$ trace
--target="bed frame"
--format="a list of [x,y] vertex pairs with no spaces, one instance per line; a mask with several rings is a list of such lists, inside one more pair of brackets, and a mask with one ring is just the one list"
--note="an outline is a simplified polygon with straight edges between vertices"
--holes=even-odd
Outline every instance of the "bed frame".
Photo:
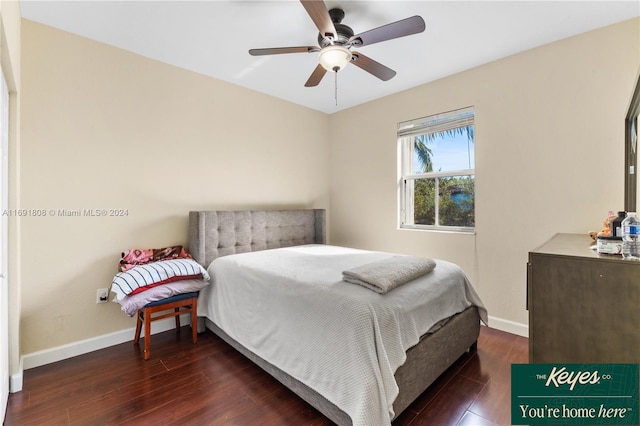
[[[232,211],[193,211],[189,213],[189,251],[198,262],[206,268],[216,258],[225,255],[306,244],[325,244],[325,209],[310,210]],[[400,392],[393,405],[396,418],[405,409],[465,352],[476,348],[480,327],[480,319],[476,307],[471,307],[453,316],[438,330],[423,336],[418,344],[408,350],[406,362],[396,370],[395,376]],[[259,357],[231,338],[211,321],[207,319],[206,326],[225,341],[274,377],[338,425],[351,425],[351,419],[347,414],[315,391]]]

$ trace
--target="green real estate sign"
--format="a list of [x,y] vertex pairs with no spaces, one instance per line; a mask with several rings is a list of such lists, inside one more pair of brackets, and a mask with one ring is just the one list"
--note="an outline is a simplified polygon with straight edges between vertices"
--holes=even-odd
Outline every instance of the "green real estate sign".
[[513,364],[511,370],[511,421],[513,425],[639,425],[638,411],[639,403],[639,381],[638,364]]

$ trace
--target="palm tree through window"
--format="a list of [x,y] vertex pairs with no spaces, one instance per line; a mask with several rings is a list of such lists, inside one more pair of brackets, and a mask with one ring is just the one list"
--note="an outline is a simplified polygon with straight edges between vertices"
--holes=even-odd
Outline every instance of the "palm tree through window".
[[457,230],[469,232],[474,230],[475,222],[475,204],[474,111],[472,107],[462,109],[398,124],[399,168],[399,186],[400,226],[405,228]]

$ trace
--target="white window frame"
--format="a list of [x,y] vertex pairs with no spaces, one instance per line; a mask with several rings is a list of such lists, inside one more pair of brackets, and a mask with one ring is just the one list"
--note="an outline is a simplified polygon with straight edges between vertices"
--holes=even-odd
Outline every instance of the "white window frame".
[[[475,177],[475,168],[442,172],[433,172],[417,174],[413,173],[413,157],[414,153],[413,146],[414,137],[426,134],[435,133],[473,125],[475,116],[473,106],[464,108],[405,122],[399,123],[397,140],[398,152],[398,225],[400,229],[411,229],[449,231],[469,233],[475,232],[475,227],[463,227],[439,225],[439,179],[444,177],[471,176]],[[414,224],[414,182],[419,179],[435,179],[435,225]],[[474,138],[474,150],[475,148],[475,136]]]

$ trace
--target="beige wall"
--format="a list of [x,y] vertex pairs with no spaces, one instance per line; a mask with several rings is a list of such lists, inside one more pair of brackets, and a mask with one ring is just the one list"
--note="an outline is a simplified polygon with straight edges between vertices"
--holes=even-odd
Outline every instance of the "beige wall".
[[122,250],[134,247],[158,247],[187,242],[187,213],[191,209],[296,208],[328,208],[328,119],[327,115],[261,94],[28,21],[23,21],[22,48],[23,63],[21,193],[22,208],[45,209],[128,209],[128,217],[30,217],[22,219],[22,354],[26,354],[135,326],[134,321],[121,312],[115,303],[96,305],[96,288],[109,287]]
[[[331,138],[331,242],[337,244],[438,257],[460,264],[471,278],[493,317],[526,325],[526,265],[528,252],[558,232],[586,233],[598,229],[609,210],[623,209],[624,119],[640,65],[640,20],[635,19],[525,52],[425,85],[332,115],[330,120]],[[399,122],[472,105],[476,108],[476,235],[469,235],[397,229],[397,201],[396,126]]]
[[[19,205],[20,196],[19,167],[20,152],[19,135],[20,122],[21,54],[21,14],[18,1],[1,0],[0,5],[0,64],[7,83],[10,95],[9,110],[9,142],[8,146],[9,178],[8,184],[9,198],[9,208],[14,208]],[[9,218],[8,252],[7,256],[8,266],[6,273],[8,288],[8,300],[9,306],[8,317],[9,347],[9,373],[13,375],[22,371],[19,333],[20,323],[21,298],[20,293],[20,261],[19,257],[20,237],[20,218]]]
[[[336,244],[438,257],[459,263],[468,273],[494,317],[525,324],[525,283],[527,252],[557,232],[583,232],[598,228],[607,211],[623,207],[623,120],[640,63],[640,20],[634,20],[535,49],[426,85],[329,116],[28,21],[22,21],[22,107],[20,176],[20,207],[51,210],[128,208],[128,217],[32,217],[21,220],[21,354],[27,354],[134,326],[115,304],[95,305],[96,288],[109,286],[121,250],[132,247],[155,247],[186,242],[186,212],[193,208],[330,207],[330,242]],[[395,131],[397,122],[469,105],[476,106],[477,234],[471,235],[397,230],[396,142]]]

